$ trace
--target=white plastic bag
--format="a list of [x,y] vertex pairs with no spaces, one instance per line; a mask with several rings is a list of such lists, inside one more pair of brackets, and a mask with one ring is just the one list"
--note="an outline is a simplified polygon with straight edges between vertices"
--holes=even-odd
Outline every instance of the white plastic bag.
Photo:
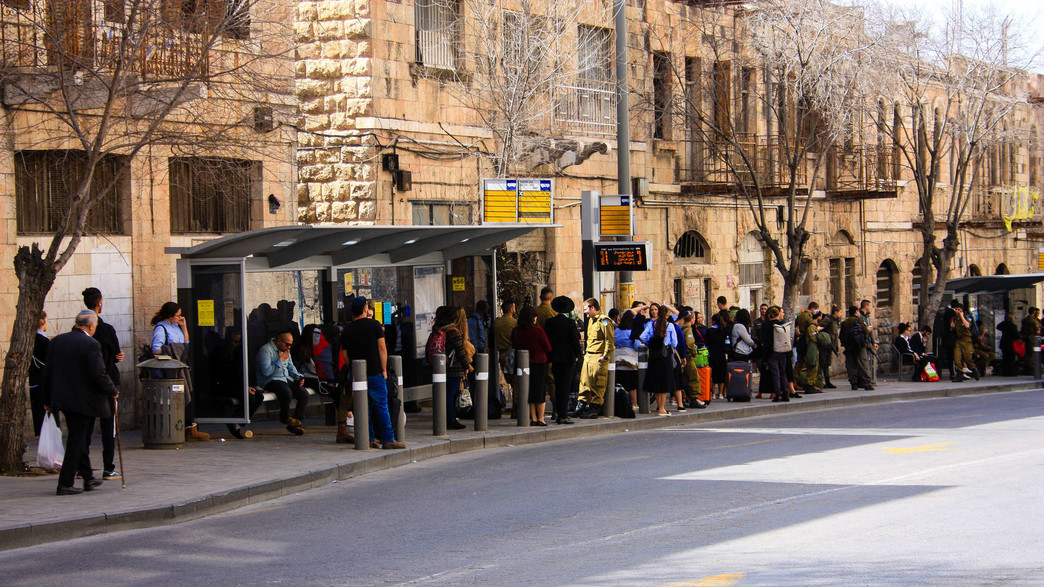
[[37,453],[37,464],[44,469],[49,470],[57,470],[61,468],[64,456],[64,448],[62,442],[62,435],[51,413],[47,413],[42,424]]

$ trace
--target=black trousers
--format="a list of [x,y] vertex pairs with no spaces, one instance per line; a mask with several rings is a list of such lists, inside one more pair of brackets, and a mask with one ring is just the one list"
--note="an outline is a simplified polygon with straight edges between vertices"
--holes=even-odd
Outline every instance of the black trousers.
[[295,383],[290,383],[279,380],[275,380],[268,382],[265,386],[265,390],[273,392],[277,397],[280,409],[279,419],[285,422],[290,415],[290,404],[291,398],[296,398],[297,402],[294,410],[293,417],[303,421],[308,402],[309,397],[307,392]]
[[555,416],[560,419],[568,417],[569,392],[576,372],[577,363],[573,361],[562,363],[552,363],[551,368],[555,382],[555,396],[554,400],[555,412]]
[[74,412],[64,411],[68,434],[63,463],[59,476],[59,486],[72,487],[78,472],[85,480],[93,479],[93,474],[89,454],[89,447],[90,437],[93,431],[95,418]]

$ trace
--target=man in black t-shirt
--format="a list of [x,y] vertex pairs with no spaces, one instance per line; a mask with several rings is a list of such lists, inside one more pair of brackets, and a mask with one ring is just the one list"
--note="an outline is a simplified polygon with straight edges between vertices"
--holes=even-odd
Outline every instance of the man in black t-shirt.
[[366,367],[370,428],[369,432],[370,444],[373,449],[379,447],[375,439],[380,439],[380,446],[385,449],[396,449],[405,448],[405,444],[395,439],[388,408],[387,387],[387,350],[383,326],[373,318],[365,297],[358,296],[353,299],[351,306],[354,319],[343,328],[341,340],[342,351],[347,361],[366,360]]

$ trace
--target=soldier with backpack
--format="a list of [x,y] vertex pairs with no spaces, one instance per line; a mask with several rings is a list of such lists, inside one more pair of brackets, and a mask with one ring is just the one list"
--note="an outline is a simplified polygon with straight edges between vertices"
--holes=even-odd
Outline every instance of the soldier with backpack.
[[867,339],[862,320],[859,316],[859,308],[851,305],[848,310],[848,315],[839,328],[839,339],[844,348],[848,377],[852,390],[862,388],[873,390],[869,373],[866,370]]

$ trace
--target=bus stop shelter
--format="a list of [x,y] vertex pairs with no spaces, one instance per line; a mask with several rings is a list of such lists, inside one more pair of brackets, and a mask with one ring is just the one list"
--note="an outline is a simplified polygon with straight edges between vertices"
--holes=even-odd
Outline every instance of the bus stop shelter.
[[362,295],[374,303],[374,318],[384,325],[389,354],[402,356],[406,397],[412,388],[422,388],[431,384],[430,368],[423,359],[424,347],[437,308],[444,305],[465,305],[484,298],[495,309],[496,269],[492,248],[536,230],[558,227],[551,224],[498,225],[494,226],[343,226],[297,225],[265,228],[217,238],[191,247],[168,247],[165,252],[176,256],[178,302],[189,325],[196,420],[203,423],[248,423],[248,388],[253,378],[256,351],[279,332],[292,332],[297,338],[308,324],[335,324],[353,296]]

